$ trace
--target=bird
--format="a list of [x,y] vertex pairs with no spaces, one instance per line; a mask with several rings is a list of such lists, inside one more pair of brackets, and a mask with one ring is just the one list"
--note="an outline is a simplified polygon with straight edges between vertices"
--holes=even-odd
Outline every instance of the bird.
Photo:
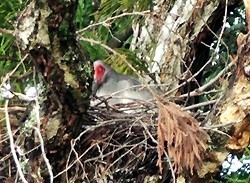
[[122,74],[117,72],[107,64],[105,63],[101,60],[97,60],[93,63],[94,71],[94,79],[92,85],[92,95],[94,96],[107,98],[108,99],[108,103],[113,105],[118,104],[125,104],[137,101],[146,101],[150,100],[154,97],[153,96],[150,90],[145,86],[136,78]]

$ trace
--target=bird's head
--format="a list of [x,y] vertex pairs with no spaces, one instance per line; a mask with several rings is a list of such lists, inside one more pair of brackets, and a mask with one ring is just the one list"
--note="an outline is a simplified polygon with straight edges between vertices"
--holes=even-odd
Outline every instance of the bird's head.
[[107,67],[108,67],[103,61],[99,60],[98,60],[94,62],[94,80],[100,85],[102,84],[108,71]]
[[94,69],[94,79],[92,87],[92,94],[96,94],[97,91],[100,87],[102,85],[108,80],[108,75],[110,74],[107,74],[112,72],[112,69],[106,64],[102,61],[100,60],[98,60],[93,63]]
[[94,62],[94,79],[99,85],[103,84],[107,80],[109,73],[113,73],[113,69],[108,65],[103,62],[104,61],[98,60]]

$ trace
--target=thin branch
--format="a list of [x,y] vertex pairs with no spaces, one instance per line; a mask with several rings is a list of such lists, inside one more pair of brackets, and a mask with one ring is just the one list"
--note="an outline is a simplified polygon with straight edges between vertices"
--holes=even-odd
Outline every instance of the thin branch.
[[[24,112],[26,109],[26,107],[14,106],[12,107],[8,107],[8,112],[11,113],[20,112]],[[0,106],[0,112],[4,112],[5,110],[5,108],[1,108]]]
[[53,174],[52,167],[46,155],[46,152],[45,151],[43,138],[41,134],[39,129],[35,127],[33,127],[37,133],[38,137],[40,142],[42,155],[48,170],[50,177],[50,183],[53,183],[53,176],[54,178]]
[[205,129],[211,129],[225,127],[234,125],[238,123],[236,120],[235,122],[231,122],[224,124],[213,125],[207,126],[202,127]]
[[86,154],[87,154],[88,151],[92,149],[95,145],[96,144],[93,144],[87,149],[86,150],[83,154],[82,153],[79,157],[79,159],[75,160],[68,166],[63,170],[53,177],[55,178],[59,176],[67,171],[71,168],[72,168],[74,164],[78,162],[79,160],[80,159]]
[[227,8],[228,4],[228,0],[226,0],[225,5],[225,10],[223,18],[223,23],[220,33],[218,40],[218,42],[215,49],[217,52],[219,49],[220,44],[225,28],[226,28],[227,14],[227,10],[228,10]]
[[15,36],[15,31],[14,30],[10,30],[2,28],[0,28],[0,33],[6,34],[10,35]]
[[213,100],[209,101],[203,102],[188,106],[189,107],[184,107],[181,109],[185,110],[189,110],[200,107],[209,105],[213,104],[217,102],[217,100]]
[[6,83],[10,78],[16,71],[18,68],[24,61],[28,56],[28,54],[26,54],[23,58],[16,66],[11,72],[6,74],[6,75],[3,79],[2,83],[0,84],[0,88],[3,88],[1,87],[5,85],[3,84],[7,84]]
[[7,131],[9,136],[11,152],[17,168],[19,175],[21,179],[24,183],[28,183],[28,182],[25,178],[24,174],[23,174],[21,166],[16,153],[15,149],[15,145],[11,129],[10,121],[8,111],[8,100],[6,100],[5,105],[5,113],[6,123]]
[[[230,138],[232,137],[228,134],[220,130],[212,128],[213,129],[209,128],[208,130],[211,130],[219,134],[224,135]],[[206,129],[205,127],[204,129]]]
[[[166,157],[169,164],[169,165],[171,172],[173,180],[173,183],[177,182],[176,181],[176,179],[172,163],[171,162],[170,158],[165,150],[164,149],[164,153]],[[140,122],[151,139],[152,141],[158,145],[158,142],[157,141],[152,135],[147,128],[144,123],[140,121]]]
[[101,25],[105,26],[109,26],[110,22],[110,21],[126,16],[130,16],[135,15],[140,16],[144,16],[149,13],[150,13],[150,10],[145,10],[147,11],[137,12],[129,12],[123,13],[119,15],[108,18],[105,20],[104,21],[92,24],[76,32],[77,34],[81,34],[82,33],[88,29],[89,29],[96,26]]
[[188,97],[195,96],[200,93],[204,91],[220,79],[224,74],[226,72],[235,64],[232,62],[230,62],[226,67],[217,74],[217,76],[212,79],[207,83],[197,89],[196,89],[188,94],[184,94],[177,97],[183,98],[184,97]]
[[142,76],[139,74],[138,73],[136,69],[126,60],[125,56],[124,56],[120,54],[116,51],[108,46],[104,44],[100,41],[99,41],[92,39],[86,38],[82,36],[79,36],[79,40],[85,41],[90,43],[99,45],[106,49],[107,50],[115,55],[117,55],[124,61],[125,61],[128,66],[142,79]]
[[[134,149],[138,146],[133,144],[133,146],[131,148],[121,155],[107,167],[106,171],[107,171],[116,163],[126,155],[129,153],[131,153],[133,149]],[[142,140],[140,143],[137,144],[139,144],[143,142]],[[147,139],[144,139],[145,142]]]
[[[213,93],[218,93],[223,91],[224,90],[220,90],[212,89],[212,90],[200,92],[201,93],[194,93],[192,96],[193,98],[194,96],[207,95]],[[182,95],[187,95],[185,94],[178,96],[173,96],[169,97],[170,101],[172,101],[180,99],[184,96]],[[187,96],[190,97],[191,97],[191,96]]]

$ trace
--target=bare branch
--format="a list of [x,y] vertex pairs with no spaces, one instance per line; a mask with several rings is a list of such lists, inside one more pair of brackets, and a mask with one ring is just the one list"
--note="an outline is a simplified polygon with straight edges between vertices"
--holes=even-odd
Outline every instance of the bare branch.
[[0,33],[6,34],[10,35],[15,36],[15,31],[14,30],[10,30],[2,28],[0,28]]
[[19,67],[22,63],[23,65],[24,60],[28,57],[28,54],[26,54],[22,59],[10,73],[6,74],[6,75],[3,79],[1,85],[0,83],[0,88],[2,88],[10,78],[16,71]]
[[[26,107],[14,106],[12,107],[8,107],[8,112],[11,113],[20,112],[24,112],[26,109]],[[4,112],[5,110],[5,108],[0,108],[0,112]]]
[[196,89],[188,94],[185,94],[178,96],[182,98],[185,97],[195,96],[200,93],[206,90],[207,89],[221,78],[234,64],[233,62],[230,62],[226,67],[217,74],[217,76],[212,79],[207,83],[197,89]]
[[29,182],[25,179],[24,172],[23,174],[22,169],[16,153],[14,140],[13,137],[11,129],[10,121],[8,111],[8,100],[6,100],[5,105],[5,113],[6,123],[7,131],[9,136],[11,152],[14,160],[20,177],[23,182],[23,183],[27,183]]
[[184,110],[189,110],[200,107],[209,105],[213,104],[217,102],[217,100],[210,100],[212,101],[208,101],[199,103],[192,105],[191,105],[187,107],[181,108]]
[[108,18],[105,20],[104,21],[92,24],[78,31],[77,30],[77,34],[81,34],[82,33],[88,29],[89,29],[96,26],[101,25],[109,27],[110,26],[110,22],[113,20],[126,16],[133,16],[135,15],[140,16],[144,16],[149,13],[150,13],[150,10],[145,10],[147,11],[137,12],[127,12],[120,14],[119,15]]

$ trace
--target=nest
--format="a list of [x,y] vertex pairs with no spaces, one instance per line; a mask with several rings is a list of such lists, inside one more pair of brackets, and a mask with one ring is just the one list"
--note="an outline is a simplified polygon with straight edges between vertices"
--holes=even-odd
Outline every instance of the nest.
[[126,104],[121,104],[113,106],[106,105],[102,106],[91,107],[88,112],[96,121],[96,125],[87,127],[85,131],[83,131],[77,140],[79,149],[84,150],[85,155],[82,158],[84,172],[79,174],[85,175],[84,180],[100,182],[107,180],[115,182],[143,182],[146,176],[150,175],[154,175],[158,173],[159,169],[157,166],[157,145],[155,140],[157,132],[157,106],[151,103],[139,102],[135,103]]
[[[93,182],[144,182],[147,178],[152,176],[155,178],[155,182],[167,180],[184,169],[189,170],[193,174],[193,170],[200,167],[203,155],[206,148],[206,133],[199,126],[198,122],[191,116],[187,113],[180,110],[180,108],[173,103],[160,99],[153,103],[139,102],[113,106],[110,105],[90,107],[89,112],[96,121],[96,125],[87,127],[78,137],[75,141],[72,149],[77,149],[76,153],[72,151],[70,156],[75,162],[75,171],[71,171],[69,177],[75,176],[75,178],[82,177],[82,180]],[[82,161],[77,162],[77,159]]]

